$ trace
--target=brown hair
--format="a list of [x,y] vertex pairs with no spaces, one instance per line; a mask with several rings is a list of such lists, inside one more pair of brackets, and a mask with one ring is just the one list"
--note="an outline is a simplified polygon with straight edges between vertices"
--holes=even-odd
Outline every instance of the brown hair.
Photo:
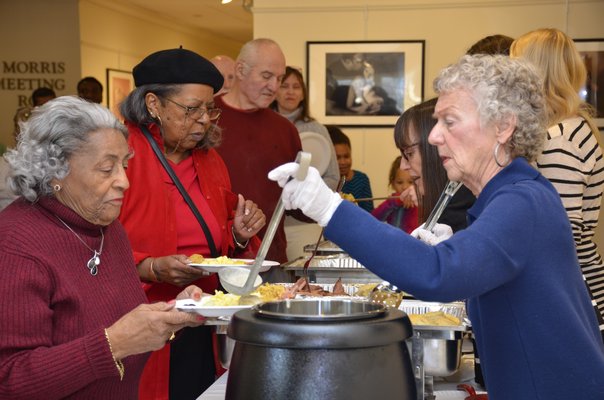
[[414,106],[406,110],[399,118],[396,123],[394,131],[394,138],[396,145],[401,151],[412,144],[409,133],[411,126],[416,130],[419,137],[418,149],[421,155],[422,178],[424,187],[424,194],[420,199],[420,222],[425,221],[437,202],[441,192],[444,188],[448,180],[447,175],[439,156],[436,148],[428,143],[428,137],[436,122],[433,115],[437,99],[434,98]]
[[[303,94],[303,98],[298,107],[301,107],[301,112],[294,122],[300,121],[307,122],[315,120],[309,115],[308,96],[308,91],[303,78],[302,74],[300,70],[294,67],[286,66],[286,70],[282,80],[285,81],[289,76],[294,75],[299,82],[302,89]],[[279,112],[277,100],[274,100],[269,107]]]

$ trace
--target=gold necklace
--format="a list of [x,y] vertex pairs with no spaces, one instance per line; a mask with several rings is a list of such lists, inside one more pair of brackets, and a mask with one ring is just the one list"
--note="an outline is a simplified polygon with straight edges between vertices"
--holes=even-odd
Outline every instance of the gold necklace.
[[103,229],[100,227],[101,239],[100,247],[98,251],[90,247],[74,230],[59,217],[55,215],[59,221],[73,233],[89,250],[93,252],[92,257],[88,261],[86,265],[91,275],[96,276],[98,273],[98,267],[100,264],[100,256],[102,253],[104,242],[104,236]]

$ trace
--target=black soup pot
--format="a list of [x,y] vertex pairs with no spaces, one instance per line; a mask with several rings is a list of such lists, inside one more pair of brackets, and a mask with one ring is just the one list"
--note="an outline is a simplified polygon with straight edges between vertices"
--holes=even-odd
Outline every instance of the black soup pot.
[[331,399],[416,399],[416,390],[410,357],[404,340],[413,335],[409,318],[402,311],[366,301],[346,300],[324,298],[309,300],[299,299],[265,303],[235,313],[228,328],[228,336],[236,341],[230,365],[226,394],[226,400]]

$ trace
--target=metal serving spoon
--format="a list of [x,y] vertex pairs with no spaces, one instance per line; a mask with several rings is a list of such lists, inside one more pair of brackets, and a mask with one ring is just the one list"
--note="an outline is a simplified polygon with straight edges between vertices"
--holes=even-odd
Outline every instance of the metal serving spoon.
[[[241,295],[246,295],[253,291],[262,284],[262,279],[258,274],[266,256],[284,212],[284,206],[280,197],[269,223],[254,262],[251,268],[223,268],[218,273],[220,281],[225,290],[232,294]],[[305,180],[311,160],[311,154],[306,152],[299,152],[295,161],[300,165],[294,179]],[[293,179],[293,176],[288,179]]]

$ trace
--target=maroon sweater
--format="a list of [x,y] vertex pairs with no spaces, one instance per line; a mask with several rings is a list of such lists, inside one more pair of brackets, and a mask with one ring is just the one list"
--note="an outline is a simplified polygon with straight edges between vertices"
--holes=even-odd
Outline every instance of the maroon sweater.
[[100,227],[90,224],[51,196],[32,204],[21,198],[14,202],[0,213],[0,337],[0,398],[23,399],[137,399],[139,380],[147,355],[130,356],[124,359],[125,375],[121,383],[103,331],[123,315],[146,300],[137,275],[129,242],[120,223],[116,221],[104,229],[105,240],[97,276],[92,276],[85,264],[93,254],[55,216],[61,217],[92,248],[98,249],[100,244]]
[[[270,109],[261,109],[250,111],[241,110],[228,106],[221,97],[215,98],[216,107],[223,109],[218,124],[223,130],[223,137],[222,144],[216,149],[228,167],[233,192],[242,194],[245,198],[256,202],[267,218],[267,225],[275,209],[281,194],[281,189],[276,182],[270,181],[267,176],[268,172],[282,164],[295,161],[297,154],[302,148],[298,132],[295,126],[286,118]],[[282,219],[265,259],[283,263],[287,261],[286,249],[287,243]],[[258,235],[263,238],[267,226]]]

